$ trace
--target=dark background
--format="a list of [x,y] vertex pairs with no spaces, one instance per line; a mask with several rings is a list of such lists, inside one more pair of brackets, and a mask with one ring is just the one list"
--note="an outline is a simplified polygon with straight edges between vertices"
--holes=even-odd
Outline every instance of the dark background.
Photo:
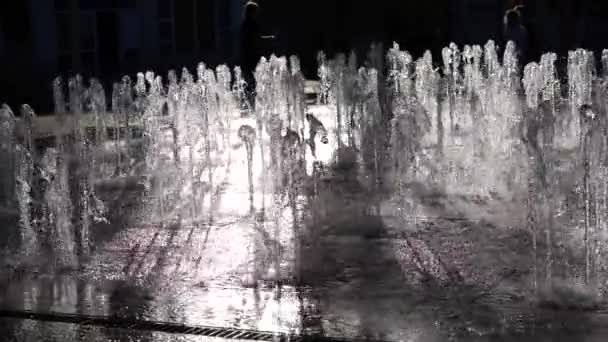
[[[87,77],[98,75],[108,89],[110,83],[125,74],[133,75],[137,71],[153,70],[162,75],[172,68],[179,70],[184,66],[194,69],[197,62],[203,61],[212,67],[223,62],[234,66],[238,60],[239,25],[242,17],[243,0],[17,0],[0,2],[0,102],[6,102],[15,109],[21,103],[31,103],[41,115],[52,111],[51,79],[59,74],[65,76],[78,72]],[[555,51],[563,55],[571,48],[584,47],[600,52],[606,44],[604,37],[608,37],[608,2],[588,0],[548,0],[526,1],[498,0],[432,0],[418,1],[396,0],[357,1],[337,0],[260,0],[264,32],[278,36],[265,48],[267,53],[300,55],[306,77],[312,79],[316,77],[316,53],[322,49],[329,55],[354,49],[358,54],[360,64],[371,42],[383,42],[386,49],[394,40],[417,57],[429,48],[440,63],[439,50],[453,40],[457,44],[482,43],[494,38],[500,45],[503,12],[515,3],[526,3],[533,45],[531,58],[537,58],[543,51]]]

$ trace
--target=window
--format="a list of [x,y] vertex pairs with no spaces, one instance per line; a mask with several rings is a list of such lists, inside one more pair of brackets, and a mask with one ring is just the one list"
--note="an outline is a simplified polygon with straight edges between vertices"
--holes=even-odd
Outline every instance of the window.
[[97,8],[100,5],[104,5],[103,2],[107,2],[109,1],[90,0],[80,0],[79,2],[79,6],[81,10],[89,10]]
[[[73,70],[75,61],[72,61],[74,44],[79,44],[79,50],[77,51],[78,61],[81,68],[80,72],[91,74],[96,73],[97,57],[96,59],[97,43],[96,11],[79,10],[79,32],[80,36],[75,43],[73,39],[73,22],[72,11],[65,7],[70,4],[68,2],[56,0],[55,5],[57,9],[55,13],[57,33],[58,59],[58,68],[59,72],[76,72]],[[82,7],[83,2],[79,3]]]
[[169,21],[164,21],[160,23],[159,32],[161,41],[171,41],[172,39],[173,33],[172,28],[172,23]]
[[559,9],[559,5],[558,0],[549,0],[548,7],[549,10],[552,11],[557,11]]
[[590,12],[592,16],[596,16],[599,17],[604,16],[607,11],[608,13],[608,2],[604,1],[591,1],[590,4]]
[[69,12],[60,11],[56,15],[57,29],[58,47],[60,51],[67,51],[71,50],[72,46],[71,33],[71,18]]
[[[214,0],[199,0],[197,5],[197,15],[196,19],[198,23],[198,30],[199,48],[207,50],[215,48],[215,11]],[[223,1],[226,5],[229,1]]]
[[166,19],[171,19],[171,0],[158,0],[158,10],[159,16],[161,20]]
[[160,47],[160,55],[163,57],[168,57],[172,56],[173,47],[172,44],[168,43],[165,43],[161,42]]
[[89,12],[85,12],[80,15],[80,48],[84,50],[95,50],[95,36],[96,31],[95,22],[95,14]]
[[[218,4],[219,7],[217,12],[219,16],[218,19],[220,22],[220,27],[224,28],[228,28],[230,26],[231,22],[231,7],[232,3],[229,1],[220,1]],[[213,5],[213,1],[205,1],[208,2],[212,5]],[[209,12],[210,14],[214,11],[210,10]],[[289,4],[290,7],[293,4]]]
[[28,3],[27,1],[0,1],[0,21],[2,24],[2,28],[4,32],[4,39],[8,42],[14,42],[23,43],[29,41],[30,33],[30,15]]
[[113,11],[98,11],[96,14],[97,47],[97,54],[99,58],[99,71],[103,74],[110,74],[117,71],[120,61],[118,55],[119,48],[118,25],[118,15]]
[[177,1],[174,1],[174,12],[175,34],[175,44],[177,52],[190,53],[194,51],[194,39],[193,0],[181,0]]
[[82,52],[80,56],[81,59],[82,69],[83,74],[87,75],[91,75],[95,74],[96,58],[95,53],[94,51],[91,51],[87,52]]
[[72,68],[72,65],[71,54],[62,53],[59,55],[58,62],[58,70],[61,72],[70,72]]
[[[70,11],[57,11],[56,15],[58,46],[60,52],[70,54],[73,46],[72,43],[72,19]],[[95,14],[92,12],[81,12],[79,21],[80,29],[80,37],[79,42],[81,50],[91,51],[95,50],[96,34],[96,25]]]
[[173,44],[174,38],[173,40],[174,34],[173,15],[172,0],[159,0],[158,3],[159,9],[158,7],[159,19],[160,19],[159,26],[160,52],[162,57],[168,57],[172,56],[174,51]]
[[81,10],[95,10],[114,9],[118,9],[135,8],[135,0],[80,0],[79,5]]
[[[216,49],[216,25],[215,0],[158,0],[159,29],[159,34],[161,55],[166,57],[171,55],[175,52],[189,54],[204,50],[208,51]],[[227,6],[228,6],[228,0],[219,0]]]
[[[136,3],[135,0],[79,0],[78,5],[80,10],[94,10],[115,9],[119,9],[134,8]],[[55,0],[55,10],[69,10],[71,0]]]
[[58,10],[67,10],[69,9],[68,0],[55,0],[55,9]]

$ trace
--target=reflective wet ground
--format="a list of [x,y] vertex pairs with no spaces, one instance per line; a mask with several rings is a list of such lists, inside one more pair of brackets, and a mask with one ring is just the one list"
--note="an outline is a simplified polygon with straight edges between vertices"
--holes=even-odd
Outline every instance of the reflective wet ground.
[[[530,242],[523,239],[517,227],[520,208],[500,198],[480,202],[469,198],[433,193],[422,187],[410,196],[417,206],[407,214],[415,224],[404,225],[397,217],[394,203],[364,191],[363,179],[339,172],[319,182],[316,196],[301,195],[290,205],[256,188],[255,198],[256,214],[249,213],[245,148],[235,148],[214,172],[215,196],[209,196],[205,212],[213,213],[212,217],[192,222],[168,219],[161,223],[144,223],[125,226],[100,226],[95,234],[95,250],[82,270],[51,271],[42,267],[2,273],[0,308],[8,309],[124,318],[280,332],[305,333],[351,338],[363,337],[399,341],[497,341],[604,341],[606,334],[601,328],[608,327],[608,315],[597,308],[587,311],[552,310],[539,308],[528,300],[530,292],[520,285],[529,281]],[[184,336],[3,318],[4,335],[13,341],[115,340],[120,341],[209,341],[209,337]],[[295,233],[301,234],[302,251],[297,255]],[[262,197],[265,203],[279,203],[260,214]],[[261,278],[258,287],[252,286],[255,273]],[[490,233],[490,227],[501,227],[501,234]]]

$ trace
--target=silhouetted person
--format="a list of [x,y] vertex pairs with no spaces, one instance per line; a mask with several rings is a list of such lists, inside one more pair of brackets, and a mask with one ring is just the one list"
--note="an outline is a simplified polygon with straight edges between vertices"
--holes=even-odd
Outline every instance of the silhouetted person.
[[520,13],[515,10],[511,9],[506,12],[504,19],[504,33],[505,45],[508,41],[512,41],[517,45],[518,57],[520,62],[525,63],[527,57],[529,41],[528,33],[522,22],[522,17],[521,19]]
[[[536,54],[535,48],[536,48],[534,25],[533,27],[532,22],[527,6],[523,5],[517,5],[512,9],[519,13],[521,22],[527,33],[528,40],[527,45],[528,43],[527,52],[527,58],[536,58],[535,54]],[[521,61],[526,63],[528,61]]]
[[257,65],[264,53],[264,45],[265,41],[272,40],[276,37],[272,35],[263,36],[261,30],[260,7],[256,1],[250,0],[245,4],[243,21],[241,28],[240,63],[244,79],[247,83],[247,91],[251,101],[251,95],[255,89],[255,80],[254,73]]
[[259,5],[253,1],[246,2],[244,9],[244,16],[241,31],[241,52],[240,64],[243,72],[243,76],[248,85],[248,91],[253,90],[254,78],[253,74],[261,55],[261,35],[259,17]]

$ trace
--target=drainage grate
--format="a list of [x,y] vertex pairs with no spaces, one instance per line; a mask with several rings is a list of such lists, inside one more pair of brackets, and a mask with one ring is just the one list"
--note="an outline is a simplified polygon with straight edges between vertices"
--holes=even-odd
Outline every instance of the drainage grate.
[[0,310],[0,317],[8,318],[25,319],[57,323],[64,323],[93,326],[98,326],[108,328],[118,328],[136,330],[155,331],[176,334],[186,334],[204,336],[209,336],[227,339],[238,339],[242,340],[299,342],[316,341],[339,342],[349,342],[355,340],[320,336],[295,335],[240,329],[216,327],[204,327],[190,326],[178,324],[125,318],[93,316],[87,316],[59,313],[42,313],[27,311],[5,310]]

